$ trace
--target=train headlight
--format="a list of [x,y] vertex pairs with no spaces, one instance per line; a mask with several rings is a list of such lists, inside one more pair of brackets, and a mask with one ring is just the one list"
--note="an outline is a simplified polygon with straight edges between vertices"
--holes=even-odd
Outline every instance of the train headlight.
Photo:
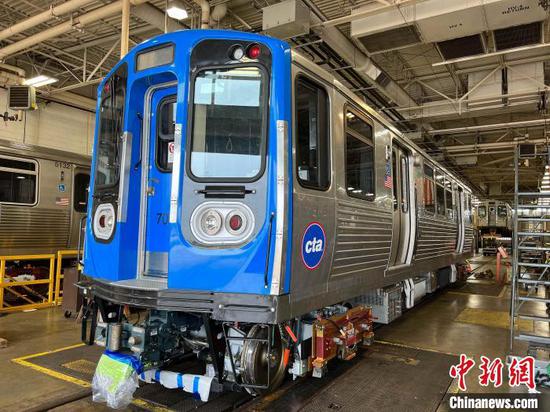
[[214,246],[227,245],[235,245],[244,243],[252,236],[255,226],[255,219],[252,210],[246,205],[240,202],[226,201],[211,201],[199,205],[192,213],[190,219],[190,228],[195,240],[204,245]]
[[200,222],[200,226],[203,232],[209,236],[213,236],[217,234],[221,230],[222,224],[222,219],[220,213],[212,209],[208,209],[201,215]]
[[96,210],[94,216],[93,225],[93,229],[95,236],[99,239],[106,240],[110,239],[114,231],[115,225],[115,213],[113,205],[109,203],[99,205]]

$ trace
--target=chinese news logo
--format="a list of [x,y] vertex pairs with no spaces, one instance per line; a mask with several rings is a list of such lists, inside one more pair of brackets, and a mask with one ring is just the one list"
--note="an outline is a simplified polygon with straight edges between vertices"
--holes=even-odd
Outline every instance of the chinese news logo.
[[[514,357],[508,367],[508,382],[510,387],[525,385],[530,389],[535,389],[535,377],[534,366],[535,360],[531,355],[520,359]],[[489,386],[490,383],[496,388],[500,387],[503,383],[503,376],[504,364],[500,358],[492,360],[485,356],[481,356],[479,367],[480,373],[478,379],[480,386]],[[464,354],[461,354],[458,364],[451,366],[449,373],[450,377],[458,380],[458,386],[461,391],[467,391],[466,379],[466,375],[475,367],[476,363],[474,359],[470,358]]]

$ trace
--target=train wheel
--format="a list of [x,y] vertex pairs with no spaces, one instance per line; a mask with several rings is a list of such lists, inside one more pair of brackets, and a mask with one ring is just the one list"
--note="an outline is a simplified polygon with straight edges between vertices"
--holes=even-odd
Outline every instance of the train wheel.
[[[281,338],[279,328],[275,326],[269,327],[266,325],[254,325],[246,335],[253,340],[245,340],[243,346],[240,359],[241,363],[243,382],[246,384],[260,386],[266,386],[266,388],[247,388],[248,392],[254,395],[264,394],[275,390],[282,382],[285,376],[286,366],[284,362],[284,344]],[[271,349],[269,352],[267,341],[260,340],[268,338],[269,331],[271,331],[272,339]]]

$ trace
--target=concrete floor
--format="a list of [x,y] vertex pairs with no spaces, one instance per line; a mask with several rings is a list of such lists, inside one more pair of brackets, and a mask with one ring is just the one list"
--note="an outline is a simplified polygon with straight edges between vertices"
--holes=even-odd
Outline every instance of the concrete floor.
[[[452,289],[441,292],[407,313],[390,325],[377,330],[376,339],[418,348],[454,354],[464,353],[479,360],[480,355],[505,358],[508,352],[509,332],[505,324],[495,325],[479,324],[462,322],[457,319],[465,309],[498,314],[505,316],[509,308],[509,289],[505,288],[498,297],[461,293]],[[60,399],[72,400],[80,397],[89,390],[12,362],[12,359],[31,354],[53,350],[79,343],[80,327],[73,319],[66,320],[60,307],[23,313],[14,313],[0,318],[0,337],[8,339],[8,347],[0,350],[0,411],[38,410]],[[469,373],[467,380],[469,392],[475,393],[495,391],[495,389],[480,387],[477,381],[478,370]],[[90,409],[90,401],[77,401],[56,410],[104,410],[98,405]],[[509,389],[502,386],[498,391],[503,392]],[[493,261],[485,261],[485,265],[492,265]]]

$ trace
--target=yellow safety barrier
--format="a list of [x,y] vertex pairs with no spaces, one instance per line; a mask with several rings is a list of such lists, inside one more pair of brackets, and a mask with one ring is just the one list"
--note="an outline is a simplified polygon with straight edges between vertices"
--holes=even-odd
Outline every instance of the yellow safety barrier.
[[[57,305],[62,302],[62,297],[61,280],[65,277],[62,273],[62,264],[64,258],[72,258],[77,257],[78,252],[75,250],[60,250],[55,254],[20,255],[8,256],[0,256],[0,312],[9,312],[47,307]],[[6,262],[21,261],[32,261],[35,260],[49,260],[49,274],[47,279],[43,279],[22,281],[10,281],[6,276]],[[5,291],[15,296],[21,300],[28,303],[21,305],[12,305],[4,301],[5,295]],[[47,298],[33,290],[28,286],[46,284],[48,285]],[[13,289],[19,287],[43,299],[41,301],[35,301],[28,297],[30,296]]]
[[[38,254],[36,255],[26,255],[0,256],[0,312],[6,312],[40,308],[54,305],[55,269],[55,254]],[[22,281],[6,281],[6,262],[21,261],[30,261],[33,260],[49,260],[49,277],[45,279]],[[42,302],[35,302],[26,295],[16,291],[12,288],[18,287],[22,287],[29,292],[29,285],[38,285],[41,284],[48,284],[48,290],[47,298],[43,296],[39,295],[42,299]],[[5,290],[12,294],[29,303],[20,305],[10,305],[4,301]]]
[[57,253],[56,277],[55,292],[55,296],[54,300],[56,304],[60,304],[62,302],[62,298],[61,293],[62,293],[61,286],[61,279],[65,278],[62,272],[62,262],[63,258],[68,257],[77,257],[79,251],[75,250],[59,250]]

